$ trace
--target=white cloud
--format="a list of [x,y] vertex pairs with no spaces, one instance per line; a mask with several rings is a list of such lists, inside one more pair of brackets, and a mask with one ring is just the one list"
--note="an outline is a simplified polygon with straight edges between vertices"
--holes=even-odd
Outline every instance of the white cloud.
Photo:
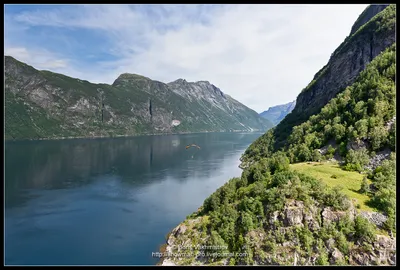
[[[168,82],[182,77],[189,81],[208,80],[224,92],[258,112],[265,110],[270,106],[286,103],[295,99],[298,94],[312,79],[315,73],[328,62],[329,57],[349,33],[354,22],[367,5],[230,5],[211,8],[207,5],[151,5],[152,9],[140,6],[138,11],[137,7],[117,5],[85,5],[73,9],[24,13],[17,15],[16,19],[20,24],[42,26],[47,25],[72,28],[83,28],[101,32],[115,45],[109,50],[120,59],[110,62],[101,62],[89,68],[77,65],[65,67],[65,74],[73,76],[72,73],[82,78],[99,82],[111,83],[120,74],[125,72],[138,73],[157,80]],[[53,62],[60,71],[68,61]]]
[[50,52],[43,50],[31,51],[26,48],[22,47],[9,47],[5,49],[5,55],[11,55],[19,60],[19,61],[31,63],[35,68],[40,69],[52,69],[67,68],[68,59],[57,59],[55,55]]

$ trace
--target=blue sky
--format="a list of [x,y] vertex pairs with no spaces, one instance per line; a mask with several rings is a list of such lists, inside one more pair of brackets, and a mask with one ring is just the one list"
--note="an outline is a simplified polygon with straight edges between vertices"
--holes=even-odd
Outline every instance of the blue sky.
[[98,83],[111,83],[122,73],[136,73],[165,83],[181,78],[191,81],[205,80],[209,81],[231,96],[258,112],[268,109],[268,107],[292,101],[312,79],[314,74],[328,61],[331,54],[348,35],[354,22],[367,5],[188,5],[154,5],[5,5],[5,55],[10,55],[39,69],[45,69]]

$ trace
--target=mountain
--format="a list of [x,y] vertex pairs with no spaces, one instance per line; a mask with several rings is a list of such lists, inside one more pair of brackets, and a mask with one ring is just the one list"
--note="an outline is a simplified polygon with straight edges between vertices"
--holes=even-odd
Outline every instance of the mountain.
[[288,103],[271,107],[266,111],[260,113],[260,116],[270,121],[275,125],[276,125],[288,114],[293,110],[296,104],[296,100]]
[[[379,12],[385,5],[378,8],[374,5],[370,5],[363,13],[366,16],[360,16],[352,28],[352,32],[336,50],[332,54],[327,64],[319,71],[315,75],[313,79],[309,84],[298,96],[296,100],[296,105],[291,114],[284,118],[274,131],[276,140],[275,145],[276,150],[284,145],[291,131],[291,128],[305,121],[312,115],[317,113],[331,99],[348,86],[352,84],[360,72],[365,69],[367,64],[385,49],[395,42],[395,22],[396,18],[395,5],[386,6],[386,8]],[[358,26],[362,21],[366,21],[362,26]]]
[[[369,6],[358,19],[352,29],[352,35],[345,40],[334,53],[325,67],[315,75],[314,80],[297,98],[295,109],[278,124],[250,145],[241,158],[242,176],[231,179],[206,199],[201,207],[174,228],[167,236],[166,243],[161,250],[167,252],[162,261],[163,265],[371,265],[396,265],[396,155],[395,151],[396,129],[396,109],[395,105],[396,89],[396,48],[394,28],[395,22],[395,5],[380,7]],[[179,246],[192,248],[180,250]],[[368,39],[361,42],[361,36]],[[181,252],[179,257],[173,255]]]
[[271,122],[262,118],[254,111],[227,95],[210,83],[203,81],[191,83],[181,79],[167,84],[134,74],[121,74],[112,85],[104,84],[96,84],[48,71],[40,71],[9,56],[5,56],[5,139],[32,139],[77,137],[120,136],[144,134],[221,131],[264,131],[273,126]]

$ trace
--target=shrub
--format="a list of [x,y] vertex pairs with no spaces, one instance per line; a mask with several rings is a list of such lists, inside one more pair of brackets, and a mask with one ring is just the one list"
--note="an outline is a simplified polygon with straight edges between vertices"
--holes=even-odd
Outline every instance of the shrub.
[[355,236],[359,241],[363,242],[372,243],[375,239],[375,225],[371,223],[366,219],[364,217],[358,216],[357,216],[355,220]]
[[359,191],[361,194],[365,194],[369,192],[370,190],[369,185],[367,181],[367,177],[365,176],[364,175],[362,182],[361,181],[361,186]]
[[367,151],[365,148],[361,148],[357,150],[350,149],[346,156],[345,161],[345,169],[348,170],[356,170],[360,172],[365,168],[363,167],[369,163],[369,156]]
[[326,155],[325,155],[327,159],[329,159],[333,158],[334,154],[336,150],[335,149],[332,145],[329,145],[327,149]]

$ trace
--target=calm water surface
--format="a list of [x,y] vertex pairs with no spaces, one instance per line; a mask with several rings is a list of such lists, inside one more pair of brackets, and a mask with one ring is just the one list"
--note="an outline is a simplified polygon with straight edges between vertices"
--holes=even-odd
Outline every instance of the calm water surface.
[[[249,144],[262,134],[209,133],[197,134],[105,139],[87,139],[27,142],[10,142],[5,144],[5,263],[23,265],[88,265],[108,264],[115,265],[155,265],[159,260],[151,256],[165,241],[165,235],[202,204],[205,198],[231,178],[240,175],[239,158]],[[185,146],[192,143],[198,144],[202,149],[192,148],[187,150]]]

